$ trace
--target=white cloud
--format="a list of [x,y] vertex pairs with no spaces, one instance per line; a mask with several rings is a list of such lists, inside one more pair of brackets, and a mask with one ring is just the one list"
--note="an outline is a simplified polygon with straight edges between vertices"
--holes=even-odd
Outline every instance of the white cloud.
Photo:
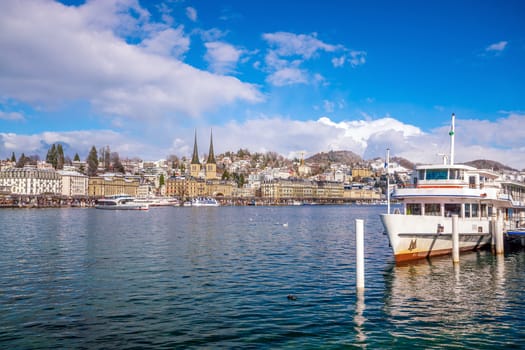
[[307,72],[298,68],[292,67],[283,68],[276,71],[269,75],[266,80],[270,83],[276,86],[281,86],[297,84],[306,84],[308,81]]
[[45,132],[37,134],[26,134],[0,133],[0,152],[10,155],[12,151],[18,156],[23,153],[27,156],[37,154],[43,159],[52,144],[60,142],[64,144],[65,155],[72,158],[76,152],[83,157],[87,155],[92,146],[99,147],[109,145],[112,151],[118,152],[123,157],[132,157],[144,154],[153,154],[153,150],[150,145],[142,144],[123,135],[111,130],[85,130],[83,131],[57,132]]
[[152,37],[143,40],[140,46],[144,48],[146,52],[153,54],[165,56],[172,56],[178,59],[181,59],[185,53],[189,50],[190,42],[189,38],[184,35],[184,26],[180,26],[176,28],[170,28],[157,32],[153,33]]
[[25,120],[24,116],[20,113],[16,112],[8,112],[0,111],[0,120],[17,121],[21,121]]
[[341,48],[338,46],[327,44],[317,39],[317,33],[309,34],[311,35],[288,33],[290,32],[277,32],[275,33],[267,33],[263,34],[263,39],[267,41],[270,46],[273,47],[276,52],[279,56],[293,56],[297,55],[307,59],[311,58],[317,51],[333,52]]
[[[205,112],[237,101],[258,102],[263,98],[257,88],[232,77],[222,76],[199,70],[164,54],[169,51],[173,54],[180,54],[187,49],[181,26],[175,30],[149,23],[149,14],[133,0],[94,1],[78,7],[68,6],[53,2],[29,0],[23,2],[13,1],[0,1],[0,48],[9,54],[0,55],[0,94],[25,103],[44,106],[71,100],[87,100],[101,112],[140,119],[167,115],[198,116]],[[140,29],[147,30],[142,46],[129,44],[119,34],[133,32],[141,33]],[[128,12],[139,13],[138,18],[131,16]]]
[[191,7],[187,7],[186,10],[186,14],[189,19],[194,22],[197,20],[197,12],[195,8]]
[[[328,52],[330,53],[345,52],[342,56],[332,58],[331,62],[334,67],[341,67],[347,62],[354,67],[365,63],[366,52],[362,51],[353,51],[345,49],[343,45],[334,45],[325,43],[317,38],[317,33],[309,34],[296,34],[287,32],[263,33],[263,39],[269,44],[269,49],[265,58],[266,67],[269,74],[267,81],[277,86],[288,85],[311,82],[316,83],[321,82],[317,78],[321,76],[317,73],[310,73],[306,68],[300,68],[305,62],[317,57],[320,52]],[[295,78],[289,79],[281,79],[285,76],[292,76]]]
[[332,113],[334,111],[335,103],[331,101],[325,100],[323,102],[324,109],[326,113]]
[[[304,150],[308,156],[319,152],[333,150],[351,150],[366,159],[371,159],[384,156],[386,148],[390,148],[392,156],[400,156],[414,162],[427,163],[438,163],[442,161],[440,154],[449,154],[450,141],[448,121],[444,121],[443,126],[428,132],[390,117],[371,119],[334,121],[327,117],[322,117],[317,120],[293,120],[288,117],[263,115],[250,118],[242,122],[232,121],[224,125],[201,126],[198,131],[202,131],[204,136],[198,136],[199,149],[204,152],[208,150],[209,130],[213,127],[214,145],[216,153],[247,148],[253,152],[261,152],[274,151],[288,157],[296,156],[298,150]],[[43,157],[52,143],[62,142],[68,145],[66,153],[71,156],[76,152],[85,156],[93,144],[97,147],[108,145],[123,157],[132,157],[137,156],[150,160],[163,158],[169,154],[190,157],[193,145],[193,129],[179,128],[171,139],[166,137],[163,146],[141,143],[131,137],[109,130],[102,130],[63,132],[47,132],[31,135],[19,135],[11,133],[0,133],[0,157],[10,156],[13,151],[18,155],[23,152],[27,155],[38,154]],[[518,169],[524,169],[525,165],[522,126],[525,122],[525,114],[512,113],[494,122],[483,120],[468,120],[456,119],[456,163],[479,159],[494,160]]]
[[499,41],[501,42],[494,43],[486,47],[485,51],[490,52],[499,52],[504,51],[508,43],[507,41]]
[[205,58],[208,62],[211,69],[213,71],[220,74],[230,73],[234,70],[236,65],[240,58],[243,51],[236,48],[232,45],[222,42],[206,42],[205,45],[207,52]]
[[333,58],[332,61],[332,65],[337,68],[339,67],[343,67],[345,63],[349,63],[352,67],[354,67],[365,64],[366,62],[366,52],[362,51],[349,51],[348,53],[340,57]]

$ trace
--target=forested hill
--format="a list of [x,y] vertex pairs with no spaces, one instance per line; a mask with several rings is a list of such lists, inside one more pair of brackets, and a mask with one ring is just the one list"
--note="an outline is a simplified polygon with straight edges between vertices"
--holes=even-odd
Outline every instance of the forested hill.
[[517,171],[517,170],[510,167],[502,164],[496,161],[488,160],[472,160],[474,161],[465,162],[464,164],[480,169],[491,169],[495,171],[507,170],[508,171]]
[[331,163],[354,164],[362,162],[363,160],[360,156],[351,151],[331,151],[325,152],[318,153],[304,160],[309,163],[327,164]]

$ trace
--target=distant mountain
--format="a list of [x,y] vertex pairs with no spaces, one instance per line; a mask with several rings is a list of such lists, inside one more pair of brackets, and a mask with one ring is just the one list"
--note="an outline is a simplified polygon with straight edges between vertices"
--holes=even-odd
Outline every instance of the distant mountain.
[[398,163],[398,164],[406,169],[410,170],[414,169],[415,165],[415,164],[408,160],[404,158],[400,157],[391,157],[390,160]]
[[496,161],[488,160],[474,160],[472,161],[466,162],[463,164],[467,165],[480,169],[491,169],[495,171],[507,170],[508,171],[517,171],[517,170],[510,167],[502,164]]
[[318,153],[306,159],[305,158],[305,162],[310,163],[326,164],[331,163],[355,164],[363,161],[363,159],[358,155],[351,151],[330,151],[328,152],[324,152]]

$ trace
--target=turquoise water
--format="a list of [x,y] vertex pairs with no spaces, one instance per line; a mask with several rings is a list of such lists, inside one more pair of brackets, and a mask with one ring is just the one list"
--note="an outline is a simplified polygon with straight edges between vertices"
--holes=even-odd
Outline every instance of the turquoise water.
[[[450,258],[439,258],[402,266],[395,265],[378,216],[384,207],[348,206],[160,208],[147,211],[105,211],[90,209],[0,210],[0,348],[13,349],[91,348],[240,348],[244,349],[275,348],[370,348],[405,349],[409,347],[426,348],[525,348],[525,252],[512,252],[498,259],[485,251],[461,255],[460,268],[454,268]],[[365,220],[365,239],[366,289],[363,297],[356,297],[355,278],[354,222],[356,218]]]

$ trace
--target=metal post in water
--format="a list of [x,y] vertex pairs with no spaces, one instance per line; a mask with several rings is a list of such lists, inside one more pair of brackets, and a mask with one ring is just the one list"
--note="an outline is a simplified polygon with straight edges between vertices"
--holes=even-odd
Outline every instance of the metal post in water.
[[356,287],[358,292],[363,291],[365,287],[364,272],[364,220],[360,219],[355,219],[356,239]]
[[456,214],[452,215],[452,259],[454,264],[458,264],[459,262],[459,242],[458,221],[458,216],[459,215]]

